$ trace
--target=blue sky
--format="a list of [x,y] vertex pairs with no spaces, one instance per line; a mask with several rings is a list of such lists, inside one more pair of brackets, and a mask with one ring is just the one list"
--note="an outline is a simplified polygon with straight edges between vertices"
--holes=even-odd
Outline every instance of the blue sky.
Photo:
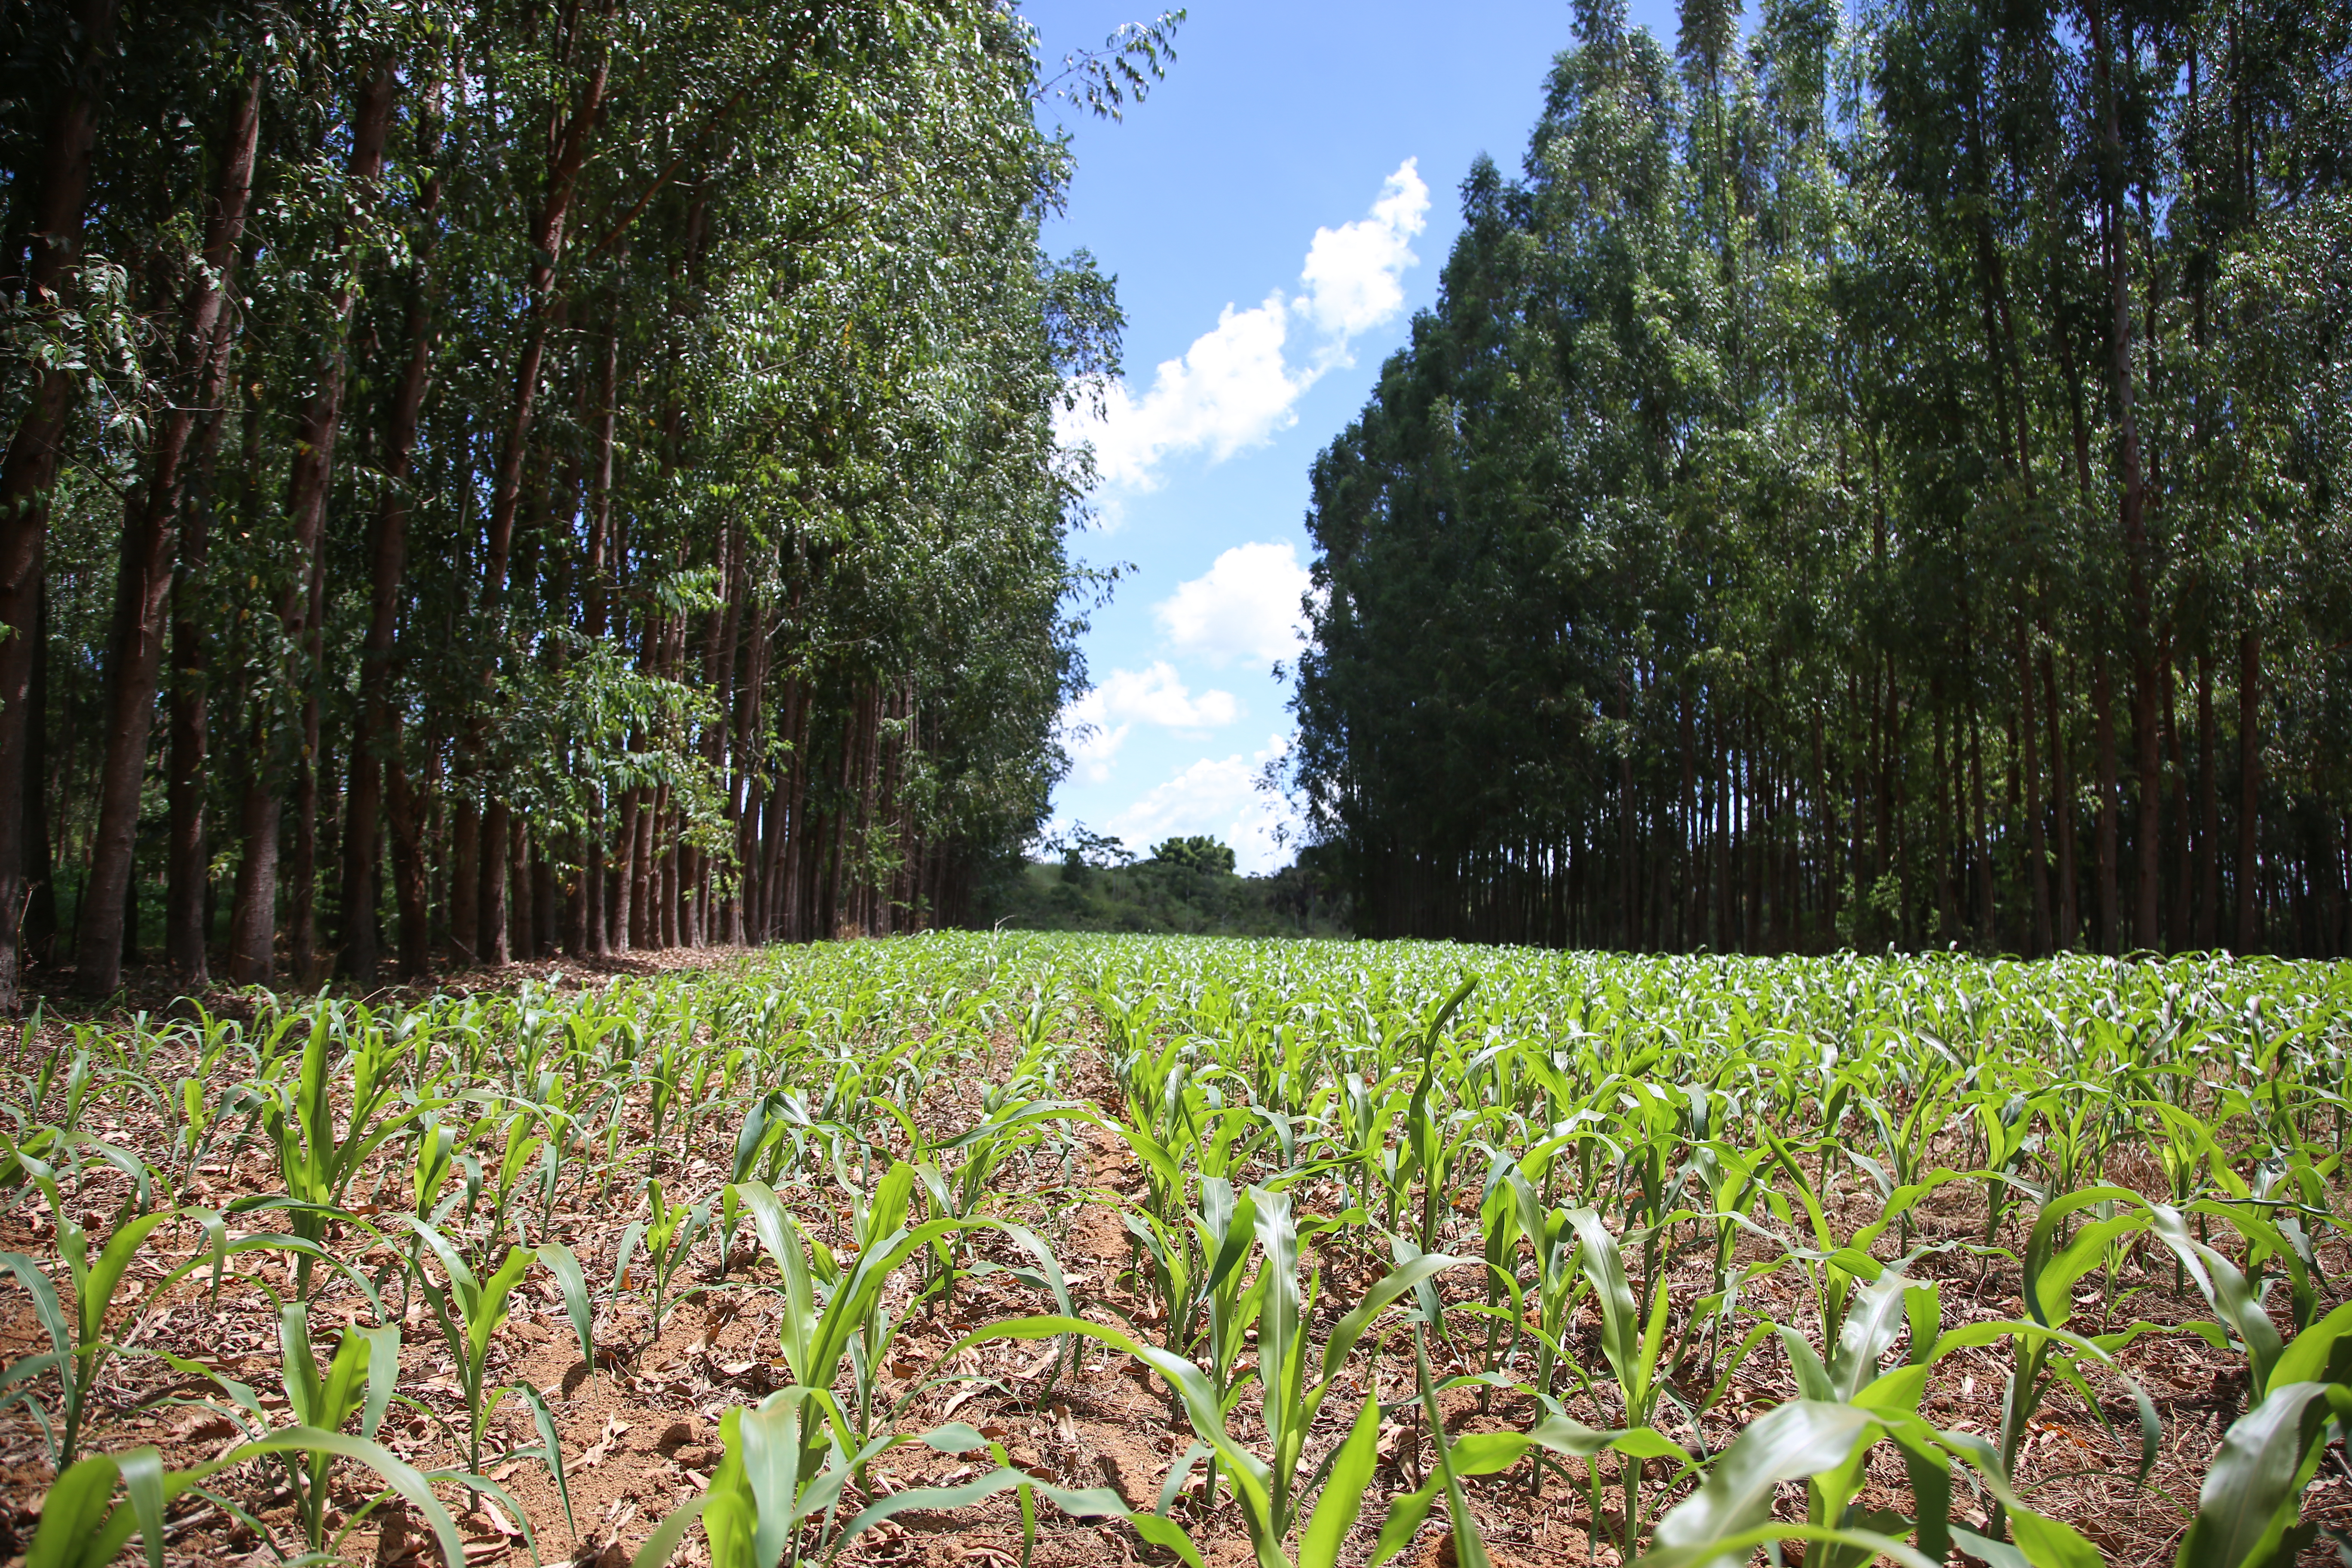
[[[1084,246],[1117,278],[1127,322],[1124,384],[1110,391],[1108,417],[1073,433],[1093,440],[1103,472],[1099,525],[1074,542],[1083,559],[1130,566],[1084,644],[1096,689],[1068,714],[1076,767],[1055,795],[1055,826],[1114,834],[1139,855],[1169,834],[1210,833],[1234,846],[1243,871],[1271,871],[1292,858],[1296,808],[1254,786],[1294,729],[1273,665],[1296,656],[1296,603],[1306,584],[1307,471],[1313,458],[1360,410],[1384,358],[1405,342],[1412,312],[1430,306],[1459,224],[1457,188],[1479,153],[1517,172],[1551,57],[1570,40],[1567,4],[1203,4],[1192,5],[1168,79],[1118,123],[1079,120],[1074,106],[1047,104],[1040,115],[1073,129],[1078,170],[1066,214],[1045,237],[1056,254]],[[1147,7],[1090,0],[1033,0],[1024,5],[1048,60],[1094,46]],[[1671,5],[1635,0],[1631,20],[1673,38]]]

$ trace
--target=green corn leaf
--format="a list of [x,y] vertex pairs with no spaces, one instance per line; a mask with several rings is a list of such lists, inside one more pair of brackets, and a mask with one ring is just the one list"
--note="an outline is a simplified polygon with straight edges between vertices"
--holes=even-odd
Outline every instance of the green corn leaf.
[[1642,1323],[1616,1240],[1605,1228],[1597,1211],[1588,1207],[1572,1210],[1568,1217],[1581,1244],[1580,1257],[1583,1271],[1591,1283],[1602,1319],[1602,1351],[1617,1377],[1630,1412],[1637,1397],[1635,1391],[1639,1377]]
[[666,1516],[633,1557],[631,1568],[664,1568],[677,1551],[689,1527],[701,1519],[709,1504],[708,1494],[690,1500]]
[[334,1428],[341,1424],[326,1412],[324,1393],[309,1330],[307,1304],[296,1302],[282,1304],[279,1313],[282,1383],[297,1425]]
[[757,1568],[770,1568],[781,1559],[798,1513],[795,1504],[802,1458],[801,1400],[772,1396],[755,1408],[730,1412],[733,1425],[721,1433],[734,1447],[730,1458],[754,1500],[755,1517],[751,1560]]
[[2346,1302],[2311,1324],[2287,1343],[2272,1368],[2271,1382],[2280,1386],[2306,1382],[2352,1383],[2352,1302]]
[[1939,1568],[1935,1561],[1908,1544],[1870,1531],[1818,1526],[1792,1521],[1775,1521],[1703,1542],[1685,1545],[1656,1546],[1635,1560],[1645,1568],[1691,1568],[1697,1563],[1746,1563],[1758,1547],[1790,1540],[1852,1549],[1867,1560],[1883,1556],[1909,1568]]
[[401,1334],[397,1321],[374,1328],[352,1328],[347,1334],[365,1342],[369,1347],[366,1364],[367,1381],[362,1415],[361,1436],[373,1439],[394,1393],[400,1373]]
[[479,1369],[486,1362],[490,1340],[507,1316],[507,1302],[514,1288],[521,1281],[532,1260],[532,1255],[519,1247],[509,1247],[499,1270],[483,1283],[466,1320],[467,1341],[471,1364]]
[[772,1568],[772,1560],[762,1560],[757,1549],[759,1504],[746,1474],[740,1427],[744,1411],[740,1406],[730,1408],[720,1418],[722,1458],[713,1472],[705,1494],[702,1521],[713,1568]]
[[152,1446],[142,1446],[115,1456],[131,1513],[141,1534],[149,1568],[163,1568],[165,1539],[165,1484],[161,1452]]
[[535,1426],[541,1437],[548,1468],[558,1487],[560,1499],[565,1512],[567,1525],[576,1537],[578,1532],[568,1488],[567,1469],[563,1461],[560,1436],[551,1410],[538,1389],[527,1384],[514,1385],[514,1392],[523,1398],[531,1412]]
[[1727,1547],[1706,1550],[1706,1544],[1738,1537],[1760,1526],[1769,1515],[1775,1487],[1781,1481],[1804,1478],[1842,1464],[1876,1424],[1872,1414],[1848,1405],[1800,1399],[1780,1405],[1752,1423],[1718,1458],[1697,1490],[1662,1516],[1654,1535],[1654,1552],[1685,1551],[1679,1561],[1707,1562],[1717,1568],[1738,1568],[1746,1554]]
[[2105,1559],[2089,1542],[2066,1523],[2028,1510],[2014,1510],[2008,1516],[2012,1537],[2033,1568],[2105,1568]]
[[79,1286],[80,1346],[85,1352],[103,1336],[105,1319],[118,1284],[142,1243],[158,1226],[177,1215],[175,1210],[163,1210],[135,1217],[114,1233]]
[[0,1267],[9,1270],[32,1299],[37,1321],[51,1338],[52,1352],[60,1363],[71,1355],[73,1345],[72,1332],[63,1310],[57,1291],[46,1273],[33,1258],[18,1252],[0,1252]]
[[138,1527],[133,1514],[114,1507],[113,1491],[121,1472],[117,1456],[100,1455],[82,1459],[67,1468],[47,1490],[33,1541],[26,1552],[24,1568],[99,1568],[113,1561]]
[[2280,1556],[2282,1539],[2296,1516],[2300,1496],[2318,1459],[2318,1440],[2329,1415],[2352,1414],[2352,1391],[2338,1385],[2298,1382],[2273,1388],[2257,1406],[2232,1424],[2200,1488],[2199,1511],[2176,1556],[2177,1568],[2265,1568]]
[[1376,1468],[1380,1415],[1378,1395],[1367,1393],[1346,1439],[1341,1443],[1300,1542],[1297,1568],[1336,1568],[1339,1551],[1355,1523]]
[[584,1273],[573,1251],[560,1242],[546,1242],[536,1248],[536,1257],[554,1276],[570,1321],[574,1331],[583,1361],[594,1367],[593,1310]]

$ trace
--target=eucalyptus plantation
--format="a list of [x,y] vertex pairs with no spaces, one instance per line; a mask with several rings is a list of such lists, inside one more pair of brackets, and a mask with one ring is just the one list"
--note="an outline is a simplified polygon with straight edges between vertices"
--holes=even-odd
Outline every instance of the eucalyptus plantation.
[[2040,4],[1989,7],[1907,0],[1843,11],[1821,0],[1772,0],[1748,23],[1719,0],[1685,0],[1672,48],[1601,0],[1580,5],[1519,177],[1478,165],[1438,301],[1314,471],[1312,645],[1297,668],[1297,779],[1368,933],[1743,952],[1961,945],[2019,952],[2230,948],[2317,955],[2352,952],[2352,566],[2344,373],[2352,226],[2343,150],[2352,144],[2352,27],[2341,8]]
[[[10,8],[0,124],[7,181],[5,519],[0,535],[0,996],[13,1006],[23,961],[72,963],[81,989],[105,995],[145,942],[190,979],[374,981],[430,964],[907,929],[960,918],[979,875],[1033,834],[1063,763],[1052,725],[1084,674],[1074,643],[1090,582],[1065,550],[1091,476],[1052,434],[1058,403],[1117,365],[1118,308],[1089,258],[1048,258],[1037,237],[1071,171],[1034,110],[1047,89],[1027,24],[995,5],[818,0],[809,5],[173,5],[91,0]],[[1150,86],[1166,52],[1171,16],[1066,63],[1058,90],[1107,113]]]

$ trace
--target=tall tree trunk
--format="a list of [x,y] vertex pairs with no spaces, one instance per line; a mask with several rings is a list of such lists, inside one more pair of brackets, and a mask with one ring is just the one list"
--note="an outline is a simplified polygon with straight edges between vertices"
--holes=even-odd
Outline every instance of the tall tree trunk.
[[[2053,654],[2045,647],[2040,659],[2045,721],[2049,738],[2053,795],[2053,817],[2057,841],[2055,848],[2057,890],[2055,939],[2058,949],[2071,952],[2077,944],[2079,933],[2079,877],[2075,829],[2076,805],[2071,758],[2065,742]],[[2073,689],[2074,672],[2070,659],[2069,691]]]
[[2015,638],[2020,697],[2019,731],[2027,835],[2027,876],[2032,922],[2027,948],[2028,956],[2041,956],[2053,951],[2053,938],[2037,743],[2034,677],[2022,616],[2017,620]]
[[479,919],[480,872],[478,860],[481,841],[481,812],[473,794],[473,779],[462,771],[457,777],[458,794],[451,812],[448,857],[448,888],[446,901],[450,954],[453,963],[468,966],[482,963]]
[[[618,388],[618,299],[612,305],[603,342],[602,366],[593,419],[594,456],[590,474],[587,552],[582,589],[583,632],[593,643],[602,643],[608,631],[612,544],[612,511]],[[589,822],[581,875],[587,954],[603,958],[614,945],[606,908],[607,871],[607,798],[602,780],[589,784]]]
[[[165,962],[185,983],[199,988],[209,979],[208,954],[212,898],[205,810],[210,710],[205,627],[209,585],[206,581],[214,496],[215,455],[228,416],[226,400],[206,411],[194,441],[195,494],[181,525],[179,558],[171,590],[172,676],[169,691],[166,879],[164,910]],[[215,363],[226,365],[232,317],[223,310],[215,326]],[[257,452],[258,413],[249,408],[246,416],[248,473]]]
[[635,899],[636,889],[635,857],[638,825],[640,790],[633,785],[622,792],[613,872],[614,888],[609,908],[612,926],[607,951],[626,952],[635,947],[640,931]]
[[303,698],[299,715],[298,748],[294,761],[296,819],[292,887],[289,910],[289,970],[298,986],[307,988],[316,983],[318,851],[320,779],[323,761],[319,686],[323,678],[321,626],[324,611],[324,561],[319,540],[312,539],[309,559],[306,626],[299,648]]
[[390,737],[383,762],[386,784],[387,813],[394,895],[398,914],[398,969],[404,979],[426,977],[430,969],[430,931],[426,859],[420,808],[408,780],[397,729]]
[[2210,952],[2218,941],[2220,818],[2216,763],[2217,741],[2212,684],[2212,660],[2210,652],[2200,652],[2198,658],[2199,794],[2200,818],[2199,836],[2199,892],[2194,940],[2199,949]]
[[248,717],[241,762],[243,788],[240,792],[239,835],[245,848],[238,868],[232,908],[227,966],[231,982],[239,984],[265,984],[274,977],[276,862],[279,848],[280,805],[278,793],[258,784],[268,766],[269,731],[259,699],[247,697]]
[[637,789],[627,872],[630,882],[631,947],[638,951],[655,951],[660,944],[659,911],[656,906],[659,878],[653,860],[659,823],[659,792],[651,785]]
[[2119,928],[2117,762],[2112,711],[2112,694],[2106,653],[2103,647],[2093,654],[2093,698],[2098,795],[2096,823],[2098,951],[2112,955],[2121,952],[2121,932]]
[[27,695],[28,710],[21,824],[25,900],[20,941],[26,961],[46,963],[53,961],[58,913],[47,809],[47,716],[49,705],[48,606],[46,582],[39,589],[32,643],[32,668]]
[[1981,726],[1973,689],[1968,707],[1969,766],[1972,808],[1973,867],[1978,938],[1981,950],[1990,952],[1999,951],[1989,816],[1982,753]]
[[[555,271],[562,252],[567,222],[592,135],[601,115],[610,58],[601,48],[567,120],[548,124],[545,188],[532,222],[522,350],[517,364],[512,402],[500,438],[484,541],[484,568],[478,601],[492,648],[499,647],[523,477],[549,338],[562,303],[554,292]],[[481,962],[504,963],[508,955],[505,836],[509,815],[502,790],[483,760],[484,730],[478,721],[467,731],[465,742],[484,793],[474,869],[478,880],[472,922]],[[495,653],[480,677],[486,692],[496,679]],[[609,16],[610,0],[596,14]]]
[[120,984],[125,910],[163,647],[166,603],[173,582],[178,521],[191,439],[201,410],[217,405],[226,391],[226,345],[217,328],[234,270],[251,192],[257,139],[261,75],[251,72],[229,115],[201,253],[184,295],[176,378],[188,403],[165,412],[153,425],[144,484],[126,505],[107,679],[105,749],[98,791],[98,817],[77,932],[77,984],[88,995],[110,994]]
[[2187,793],[2189,774],[2179,722],[2174,657],[2169,650],[2161,666],[2161,705],[2163,738],[2171,770],[2170,804],[2166,841],[2166,859],[2175,869],[2171,895],[2164,915],[2167,951],[2185,951],[2189,945],[2195,883],[2194,847],[2189,830]]
[[479,884],[477,913],[480,963],[501,966],[510,961],[508,886],[509,838],[511,815],[507,803],[493,793],[483,805],[480,818],[478,859]]
[[2241,802],[2238,824],[2236,946],[2240,952],[2257,951],[2263,944],[2259,888],[2259,835],[2262,779],[2261,739],[2259,730],[2261,647],[2259,634],[2249,628],[2240,634],[2239,730],[2241,762]]
[[[27,768],[38,719],[30,710],[36,640],[25,633],[38,623],[49,505],[77,382],[73,371],[48,364],[36,374],[0,465],[0,624],[10,634],[0,637],[0,1009],[13,1015],[21,1010],[19,931],[26,901],[26,865],[32,847],[23,839],[26,795],[44,785]],[[69,75],[47,123],[37,174],[23,171],[17,179],[38,182],[29,205],[30,253],[25,274],[26,300],[37,310],[64,310],[75,289],[104,67],[112,51],[116,0],[81,0],[69,48]]]
[[2113,316],[2111,341],[2120,489],[2119,530],[2126,560],[2134,682],[2132,704],[2139,802],[2133,942],[2141,948],[2158,946],[2161,763],[2155,724],[2157,705],[2154,631],[2149,612],[2146,480],[2137,418],[2132,346],[2134,336],[2122,195],[2125,169],[2104,3],[2095,0],[2089,10],[2095,75],[2102,107],[2105,234]]
[[[359,732],[352,746],[345,833],[342,962],[345,973],[362,988],[375,985],[380,959],[376,920],[383,836],[381,822],[386,763],[394,762],[398,728],[393,663],[399,620],[415,437],[432,375],[434,314],[428,269],[443,178],[436,163],[439,144],[436,132],[420,131],[417,158],[431,169],[417,197],[418,252],[404,327],[407,354],[386,415],[382,448],[383,487],[369,535],[370,614],[361,652]],[[404,931],[402,973],[412,975]]]

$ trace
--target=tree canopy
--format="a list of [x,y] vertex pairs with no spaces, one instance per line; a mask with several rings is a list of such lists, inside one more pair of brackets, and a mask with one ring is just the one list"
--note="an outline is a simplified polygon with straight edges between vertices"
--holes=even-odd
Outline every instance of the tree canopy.
[[1150,858],[1154,862],[1181,867],[1197,871],[1229,874],[1234,871],[1236,861],[1234,850],[1211,835],[1171,837],[1153,847]]

